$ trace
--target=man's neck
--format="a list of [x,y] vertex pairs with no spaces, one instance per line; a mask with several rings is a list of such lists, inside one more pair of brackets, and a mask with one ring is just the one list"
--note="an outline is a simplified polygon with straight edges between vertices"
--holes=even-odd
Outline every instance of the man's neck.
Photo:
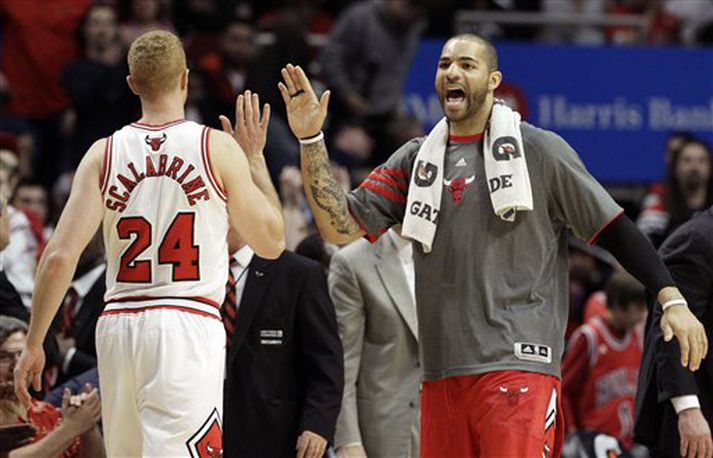
[[172,96],[159,99],[148,101],[142,99],[141,103],[142,107],[142,116],[139,122],[152,125],[162,125],[185,117],[184,104],[177,96]]

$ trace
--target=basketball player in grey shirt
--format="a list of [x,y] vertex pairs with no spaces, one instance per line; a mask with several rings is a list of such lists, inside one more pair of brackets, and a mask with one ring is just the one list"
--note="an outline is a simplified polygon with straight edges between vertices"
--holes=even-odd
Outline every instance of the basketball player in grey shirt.
[[485,180],[482,134],[488,123],[496,89],[503,77],[497,69],[497,54],[491,43],[475,35],[459,35],[446,42],[439,60],[435,85],[449,123],[449,143],[445,153],[443,193],[439,211],[416,202],[407,208],[408,188],[415,158],[423,139],[411,140],[365,180],[360,187],[345,196],[332,176],[321,129],[328,108],[329,90],[318,100],[302,69],[288,65],[279,86],[286,104],[290,127],[300,141],[303,177],[308,198],[323,237],[333,243],[345,243],[363,235],[373,240],[391,226],[402,223],[407,211],[438,223],[431,253],[425,254],[419,244],[415,245],[416,294],[425,382],[422,395],[422,456],[559,456],[564,428],[559,401],[562,346],[568,307],[567,268],[567,234],[570,230],[578,237],[609,249],[625,268],[647,286],[665,308],[663,328],[667,339],[677,336],[682,349],[682,364],[696,370],[708,348],[702,325],[695,319],[653,248],[601,186],[590,176],[572,148],[557,135],[522,122],[520,126],[533,195],[533,212],[519,212],[514,223],[501,220],[493,211],[488,190],[511,185],[507,175]]

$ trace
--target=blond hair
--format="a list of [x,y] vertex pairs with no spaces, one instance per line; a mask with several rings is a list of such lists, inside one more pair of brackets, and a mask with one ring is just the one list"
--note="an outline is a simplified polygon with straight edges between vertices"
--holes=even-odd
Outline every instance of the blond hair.
[[128,52],[128,64],[133,86],[140,96],[151,99],[173,90],[178,85],[178,81],[181,75],[186,69],[186,57],[180,39],[172,33],[164,31],[152,31],[144,34],[135,39]]

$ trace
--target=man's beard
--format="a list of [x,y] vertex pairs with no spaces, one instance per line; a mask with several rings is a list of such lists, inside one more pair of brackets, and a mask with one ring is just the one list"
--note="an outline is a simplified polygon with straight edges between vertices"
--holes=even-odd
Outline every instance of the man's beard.
[[[463,113],[463,114],[456,117],[445,114],[449,122],[459,122],[469,118],[479,111],[484,104],[488,94],[487,87],[483,87],[481,91],[475,92],[466,99],[466,108]],[[441,98],[441,103],[444,113],[446,113],[445,104],[445,99],[446,95],[444,94]]]

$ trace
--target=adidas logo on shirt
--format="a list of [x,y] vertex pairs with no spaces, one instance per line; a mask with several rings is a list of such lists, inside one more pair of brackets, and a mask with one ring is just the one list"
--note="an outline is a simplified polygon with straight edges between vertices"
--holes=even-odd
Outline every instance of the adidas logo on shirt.
[[456,162],[455,167],[463,167],[467,166],[467,164],[464,158],[461,158]]

